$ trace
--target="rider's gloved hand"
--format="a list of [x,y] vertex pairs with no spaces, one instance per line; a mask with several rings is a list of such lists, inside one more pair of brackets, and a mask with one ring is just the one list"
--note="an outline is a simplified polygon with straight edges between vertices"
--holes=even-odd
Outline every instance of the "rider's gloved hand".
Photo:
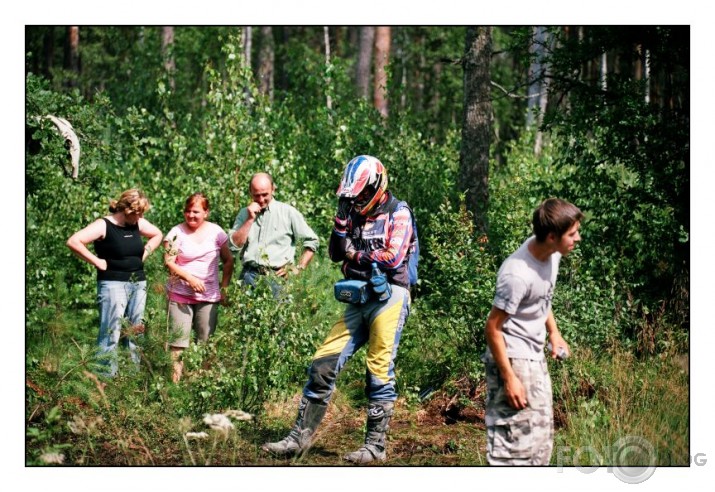
[[335,228],[340,232],[344,232],[347,226],[347,223],[353,204],[352,200],[343,197],[339,199],[338,204],[337,210],[335,218]]

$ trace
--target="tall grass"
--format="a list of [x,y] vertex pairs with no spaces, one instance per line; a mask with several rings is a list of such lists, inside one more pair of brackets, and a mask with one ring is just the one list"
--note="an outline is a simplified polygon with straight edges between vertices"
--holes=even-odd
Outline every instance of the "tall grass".
[[[552,463],[564,465],[593,466],[601,465],[628,466],[646,466],[650,464],[661,466],[687,466],[689,462],[689,381],[687,371],[682,364],[683,356],[664,353],[644,359],[638,359],[631,353],[617,347],[599,356],[587,350],[577,351],[574,357],[554,368],[554,387],[557,421],[563,427],[557,431]],[[625,444],[634,444],[625,450]]]

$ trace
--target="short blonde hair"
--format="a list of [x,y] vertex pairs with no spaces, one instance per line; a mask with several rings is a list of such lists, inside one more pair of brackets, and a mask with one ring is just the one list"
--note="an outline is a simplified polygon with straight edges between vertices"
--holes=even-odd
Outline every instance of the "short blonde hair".
[[113,200],[110,202],[109,211],[113,213],[119,212],[123,212],[126,214],[144,214],[149,210],[151,206],[147,198],[142,191],[135,189],[129,189],[122,193],[118,200]]

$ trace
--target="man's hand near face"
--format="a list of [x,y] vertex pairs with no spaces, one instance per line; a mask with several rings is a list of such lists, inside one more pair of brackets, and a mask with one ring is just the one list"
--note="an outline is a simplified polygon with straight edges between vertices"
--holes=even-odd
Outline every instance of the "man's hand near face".
[[252,202],[248,205],[247,209],[248,215],[250,219],[255,219],[256,217],[262,210],[261,206],[256,202]]

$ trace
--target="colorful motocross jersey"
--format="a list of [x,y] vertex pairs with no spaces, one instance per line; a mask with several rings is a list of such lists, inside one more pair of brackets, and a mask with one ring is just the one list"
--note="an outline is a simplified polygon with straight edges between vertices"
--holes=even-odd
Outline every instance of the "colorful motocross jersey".
[[[344,227],[336,225],[331,235],[329,250],[330,258],[334,261],[343,261],[342,270],[347,279],[369,280],[371,274],[371,263],[376,263],[382,271],[386,273],[390,282],[409,289],[409,281],[406,261],[409,254],[413,235],[411,211],[406,207],[399,207],[390,215],[392,202],[397,200],[388,191],[370,216],[366,217],[354,212],[350,214]],[[357,253],[353,260],[348,260],[345,254],[350,251]]]

